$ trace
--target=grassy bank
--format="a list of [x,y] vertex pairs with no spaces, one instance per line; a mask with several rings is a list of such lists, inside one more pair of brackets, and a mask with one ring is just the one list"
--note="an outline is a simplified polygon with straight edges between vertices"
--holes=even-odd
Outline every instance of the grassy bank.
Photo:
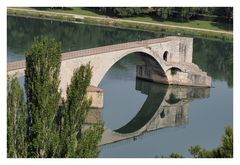
[[195,30],[183,29],[170,27],[166,27],[155,25],[144,24],[140,23],[124,22],[113,21],[109,21],[105,19],[101,20],[97,20],[92,18],[85,18],[84,21],[85,23],[101,25],[105,25],[123,28],[137,29],[142,30],[152,31],[159,32],[159,31],[163,32],[167,32],[173,34],[180,35],[193,36],[197,36],[211,38],[215,38],[219,39],[232,41],[233,40],[233,36],[229,34],[221,33],[208,32]]
[[166,32],[178,35],[196,36],[212,38],[216,38],[219,39],[232,41],[233,39],[233,35],[228,33],[211,32],[193,29],[188,29],[173,27],[163,26],[155,24],[140,23],[136,22],[131,22],[127,20],[112,19],[104,17],[97,17],[79,16],[71,14],[62,13],[38,11],[32,10],[27,10],[7,9],[8,15],[9,15],[32,17],[48,19],[52,19],[65,21],[78,22],[91,24],[109,26],[113,27],[126,28],[143,30],[159,32]]
[[[171,20],[160,20],[159,18],[147,15],[144,15],[140,16],[133,16],[125,18],[123,18],[121,19],[127,20],[138,21],[152,23],[157,23],[169,25],[184,26],[196,28],[200,28],[212,30],[232,31],[232,25],[225,23],[216,22],[204,20],[192,20],[184,22],[180,22]],[[108,16],[99,13],[92,10],[89,10],[85,8],[73,7],[69,8],[57,9],[55,7],[54,9],[48,8],[44,8],[45,11],[55,12],[64,13],[68,13],[73,14],[90,16],[101,17],[106,17]]]
[[196,28],[200,28],[212,30],[227,31],[232,31],[232,26],[228,24],[224,23],[215,22],[204,20],[194,20],[183,22],[172,21],[166,20],[158,20],[158,18],[156,18],[148,16],[145,16],[141,17],[136,17],[124,18],[127,20],[141,21],[146,22],[155,23],[159,23],[169,25],[183,26]]
[[77,19],[70,15],[63,15],[51,13],[51,14],[40,12],[31,11],[27,11],[11,9],[7,9],[7,15],[14,16],[21,16],[30,17],[51,19],[67,21],[77,21],[82,22],[83,20],[81,19],[77,20]]
[[[58,9],[54,9],[46,8],[44,11],[56,12],[63,13],[75,14],[79,15],[94,16],[101,17],[105,17],[105,15],[102,15],[92,11],[84,9],[85,8],[74,7],[70,7],[72,8]],[[29,8],[27,9],[31,9],[33,8]]]

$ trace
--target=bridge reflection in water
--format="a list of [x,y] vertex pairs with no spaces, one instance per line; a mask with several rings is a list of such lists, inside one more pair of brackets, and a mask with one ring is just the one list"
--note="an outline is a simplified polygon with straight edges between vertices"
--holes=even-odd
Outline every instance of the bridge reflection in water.
[[[134,118],[125,125],[118,129],[112,130],[106,127],[101,140],[100,145],[102,146],[120,141],[131,140],[131,139],[136,140],[140,136],[147,133],[164,128],[172,127],[176,127],[188,124],[189,105],[192,100],[197,99],[206,98],[210,96],[210,88],[197,87],[175,86],[171,86],[154,83],[138,79],[136,79],[136,89],[142,93],[148,96],[146,100],[139,111]],[[86,123],[93,123],[97,121],[102,120],[102,110],[93,109],[89,113]]]

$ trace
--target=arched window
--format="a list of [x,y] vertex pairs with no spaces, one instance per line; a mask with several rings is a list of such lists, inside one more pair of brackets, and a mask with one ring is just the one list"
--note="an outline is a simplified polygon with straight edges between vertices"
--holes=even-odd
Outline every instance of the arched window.
[[176,72],[181,72],[181,70],[179,68],[173,67],[171,69],[170,67],[171,73],[171,75],[176,75],[178,73]]
[[163,59],[166,61],[167,61],[168,55],[168,51],[165,51],[163,55]]

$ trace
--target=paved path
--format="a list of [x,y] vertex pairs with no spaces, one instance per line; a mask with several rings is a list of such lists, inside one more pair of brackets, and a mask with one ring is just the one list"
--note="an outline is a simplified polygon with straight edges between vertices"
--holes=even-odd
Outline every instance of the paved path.
[[120,19],[115,19],[107,17],[102,17],[81,15],[65,13],[54,12],[46,11],[42,11],[31,9],[13,8],[9,8],[7,9],[11,9],[23,11],[28,11],[32,12],[43,13],[50,14],[50,15],[54,13],[54,14],[58,15],[73,16],[74,18],[78,18],[82,19],[87,18],[102,19],[114,21],[123,22],[137,23],[151,25],[155,25],[164,27],[177,28],[191,30],[201,31],[210,32],[225,34],[228,34],[233,35],[233,32],[231,31],[213,30],[209,29],[199,28],[184,26],[172,25],[168,24],[154,23],[139,21],[128,20]]

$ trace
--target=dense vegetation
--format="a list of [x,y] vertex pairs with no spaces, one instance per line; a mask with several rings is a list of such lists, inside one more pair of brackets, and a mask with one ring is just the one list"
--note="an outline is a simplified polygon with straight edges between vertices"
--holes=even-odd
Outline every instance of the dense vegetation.
[[193,48],[194,49],[193,56],[193,62],[197,64],[201,69],[207,72],[209,76],[210,76],[215,80],[223,80],[227,82],[229,87],[233,87],[233,45],[230,43],[226,43],[218,41],[214,41],[202,39],[194,39],[194,43]]
[[[226,127],[225,130],[225,134],[222,138],[222,144],[218,147],[214,149],[210,150],[207,150],[203,148],[198,145],[190,147],[189,152],[194,158],[233,158],[233,132],[232,128],[228,127]],[[172,158],[183,158],[183,155],[182,155],[178,153],[173,153],[169,156]]]
[[[81,8],[73,7],[52,7],[50,8],[35,8],[33,9],[41,10],[54,11],[62,13],[69,13],[76,14],[93,16],[102,17],[104,16],[116,18],[120,18],[138,21],[144,22],[159,23],[170,24],[168,25],[186,26],[198,28],[203,28],[215,30],[221,30],[232,31],[233,27],[233,7],[90,7]],[[146,29],[148,27],[143,27]],[[153,27],[149,29],[154,29]],[[93,21],[96,22],[96,20]]]
[[71,82],[67,89],[67,99],[61,98],[61,91],[59,91],[59,79],[61,60],[61,47],[59,43],[52,39],[46,38],[41,38],[34,41],[31,48],[27,52],[26,60],[25,81],[26,103],[24,99],[24,93],[19,84],[17,78],[8,78],[8,88],[7,105],[8,103],[7,118],[8,123],[7,132],[7,141],[8,157],[31,157],[38,158],[61,157],[97,157],[99,153],[98,145],[103,131],[103,123],[96,124],[86,129],[83,124],[91,104],[91,100],[86,99],[87,87],[89,86],[91,78],[91,69],[90,65],[82,66],[74,72]]
[[[228,23],[232,23],[233,21],[233,7],[86,7],[82,8],[82,9],[91,11],[97,13],[95,14],[105,15],[113,17],[120,17],[118,18],[131,17],[149,15],[159,20],[166,20],[185,21],[194,20],[198,19],[225,22]],[[58,9],[67,11],[68,10],[73,10],[73,8],[69,7],[33,7],[36,9],[41,10]],[[94,14],[90,12],[85,12],[92,15],[94,15]]]
[[232,23],[233,19],[233,8],[229,7],[153,7],[149,8],[143,7],[99,7],[95,8],[88,8],[86,9],[93,10],[102,14],[103,14],[116,17],[125,17],[140,16],[148,14],[160,20],[167,20],[186,21],[198,19],[205,19],[219,21],[225,22]]

